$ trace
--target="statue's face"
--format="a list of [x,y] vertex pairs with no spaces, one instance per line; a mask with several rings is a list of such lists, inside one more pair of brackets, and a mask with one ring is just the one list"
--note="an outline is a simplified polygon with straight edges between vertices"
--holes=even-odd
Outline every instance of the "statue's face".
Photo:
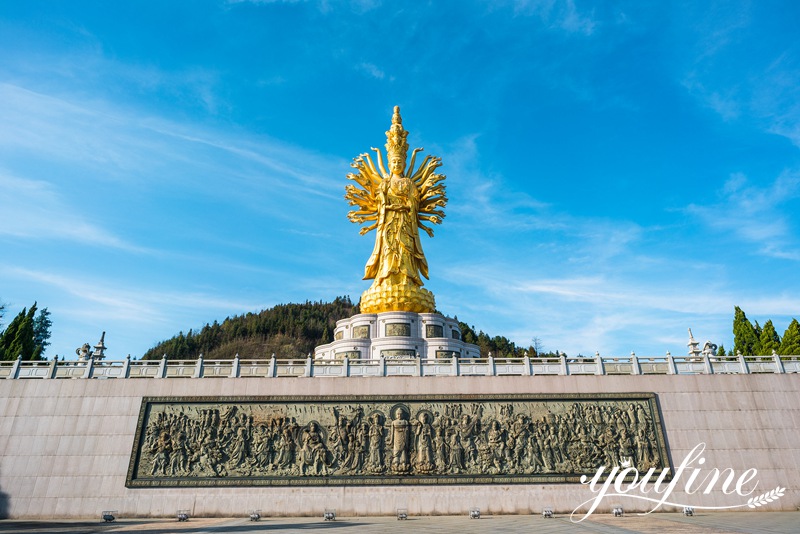
[[392,156],[389,161],[389,167],[392,174],[397,174],[399,175],[403,173],[405,165],[405,161],[399,156]]

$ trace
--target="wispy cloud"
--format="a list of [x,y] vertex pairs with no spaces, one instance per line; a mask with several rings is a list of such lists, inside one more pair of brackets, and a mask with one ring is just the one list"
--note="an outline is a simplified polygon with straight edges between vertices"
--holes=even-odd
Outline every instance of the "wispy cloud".
[[359,70],[365,73],[369,76],[379,80],[383,80],[386,76],[383,70],[382,70],[373,63],[366,62],[362,62],[357,65]]
[[90,318],[99,322],[111,320],[151,326],[166,321],[173,322],[178,317],[199,307],[228,313],[232,310],[258,310],[261,303],[240,301],[223,298],[216,295],[199,292],[158,291],[144,288],[121,288],[115,280],[102,280],[93,275],[90,279],[52,273],[45,271],[0,265],[0,271],[5,279],[22,279],[48,285],[73,297],[74,314]]
[[8,236],[18,238],[44,240],[67,240],[96,246],[111,247],[137,253],[148,251],[144,248],[139,247],[125,241],[98,225],[91,222],[83,206],[68,205],[59,193],[56,185],[49,182],[19,178],[0,170],[0,236]]
[[597,25],[592,12],[582,12],[576,5],[574,0],[512,0],[512,4],[515,14],[523,16],[538,16],[543,22],[551,27],[567,32],[589,36],[593,34]]
[[745,175],[738,173],[734,174],[728,179],[720,193],[720,202],[707,205],[689,204],[684,210],[690,215],[718,232],[729,234],[756,245],[759,253],[773,257],[800,261],[800,253],[792,220],[785,211],[784,205],[800,197],[800,171],[784,171],[768,187],[759,187],[750,183]]

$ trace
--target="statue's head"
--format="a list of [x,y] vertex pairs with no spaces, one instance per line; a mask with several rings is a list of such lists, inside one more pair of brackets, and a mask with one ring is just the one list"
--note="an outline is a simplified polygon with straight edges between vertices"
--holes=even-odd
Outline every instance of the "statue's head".
[[387,152],[387,158],[390,172],[393,174],[401,175],[405,169],[405,165],[408,148],[408,144],[406,140],[408,132],[404,130],[400,113],[399,106],[395,106],[390,129],[386,132],[387,140],[385,147]]

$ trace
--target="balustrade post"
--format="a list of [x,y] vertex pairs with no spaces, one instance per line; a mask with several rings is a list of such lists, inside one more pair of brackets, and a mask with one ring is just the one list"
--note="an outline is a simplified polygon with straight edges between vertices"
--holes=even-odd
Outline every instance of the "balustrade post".
[[311,356],[309,355],[306,359],[305,366],[304,377],[312,377],[313,375],[313,365]]
[[676,365],[675,361],[673,357],[668,350],[666,354],[667,362],[667,374],[674,375],[678,374]]
[[232,363],[232,366],[229,378],[238,378],[240,375],[240,360],[239,355],[240,354],[236,353]]
[[417,351],[416,355],[415,368],[415,376],[419,377],[423,375],[422,362],[422,360],[419,353]]
[[749,374],[750,372],[745,358],[741,353],[737,351],[737,354],[740,366],[740,372],[744,374]]
[[530,376],[533,374],[530,357],[526,354],[523,359],[523,366],[524,364],[523,372],[523,376]]
[[642,374],[641,369],[638,358],[633,350],[631,353],[631,362],[632,374],[634,375],[638,375]]
[[451,371],[452,376],[459,376],[460,372],[460,360],[459,356],[453,355],[452,362],[452,373]]
[[84,371],[83,378],[87,379],[92,377],[93,370],[94,364],[94,358],[90,356],[87,360],[86,362],[86,366]]
[[45,378],[49,379],[53,379],[56,377],[57,371],[58,356],[56,355],[53,359],[49,367],[48,372]]
[[131,358],[130,354],[128,354],[123,364],[123,366],[121,374],[121,378],[129,378],[130,376],[130,368]]
[[277,368],[275,355],[274,352],[271,356],[269,366],[267,377],[272,378],[276,377],[276,366]]
[[705,367],[706,374],[714,374],[713,368],[710,359],[709,354],[705,351],[702,355]]
[[382,354],[380,357],[380,376],[385,377],[387,372],[386,365],[386,360],[385,358]]
[[350,357],[346,356],[343,358],[342,373],[344,377],[349,377],[350,375],[350,365],[349,358]]
[[193,375],[193,378],[202,378],[204,375],[204,358],[202,352],[198,357]]
[[603,358],[600,355],[599,351],[596,351],[595,357],[596,367],[595,374],[598,375],[605,375],[605,370]]
[[495,361],[494,357],[490,354],[487,359],[487,365],[486,376],[495,376],[496,372],[495,365]]
[[566,354],[560,351],[559,356],[561,369],[561,373],[560,374],[565,376],[569,375],[569,371],[566,358]]
[[772,353],[773,359],[774,359],[776,368],[775,373],[781,373],[781,374],[785,373],[785,369],[781,359],[777,352],[773,349]]
[[167,356],[168,355],[164,354],[159,364],[158,370],[156,376],[156,378],[165,378],[167,373]]
[[22,355],[18,355],[18,358],[14,362],[11,369],[10,374],[5,378],[10,379],[17,379],[19,375],[19,370],[22,359]]

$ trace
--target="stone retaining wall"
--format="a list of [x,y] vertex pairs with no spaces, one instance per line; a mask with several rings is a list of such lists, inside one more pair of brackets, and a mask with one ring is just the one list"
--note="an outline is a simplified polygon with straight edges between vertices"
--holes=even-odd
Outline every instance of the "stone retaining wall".
[[[800,374],[739,375],[534,376],[229,379],[132,379],[0,380],[0,518],[62,518],[99,517],[101,510],[117,510],[119,516],[173,516],[178,509],[188,509],[193,516],[239,516],[259,508],[263,515],[321,515],[325,508],[335,509],[340,516],[394,514],[397,508],[407,508],[410,514],[465,514],[470,507],[479,507],[483,513],[537,513],[548,505],[560,513],[569,512],[594,496],[588,488],[579,484],[531,485],[378,487],[128,488],[124,486],[142,398],[146,396],[395,395],[467,395],[524,393],[610,393],[653,392],[657,393],[673,467],[678,465],[698,443],[706,443],[703,478],[710,468],[732,468],[738,476],[749,468],[757,469],[758,487],[751,497],[779,487],[786,488],[785,496],[759,510],[796,510],[800,505]],[[724,494],[719,487],[707,495],[688,495],[676,489],[669,501],[706,506],[731,506],[745,503],[747,498]],[[626,511],[650,509],[646,502],[624,498],[606,499],[598,510],[608,512],[612,505],[621,504]],[[677,487],[685,484],[685,474]]]

